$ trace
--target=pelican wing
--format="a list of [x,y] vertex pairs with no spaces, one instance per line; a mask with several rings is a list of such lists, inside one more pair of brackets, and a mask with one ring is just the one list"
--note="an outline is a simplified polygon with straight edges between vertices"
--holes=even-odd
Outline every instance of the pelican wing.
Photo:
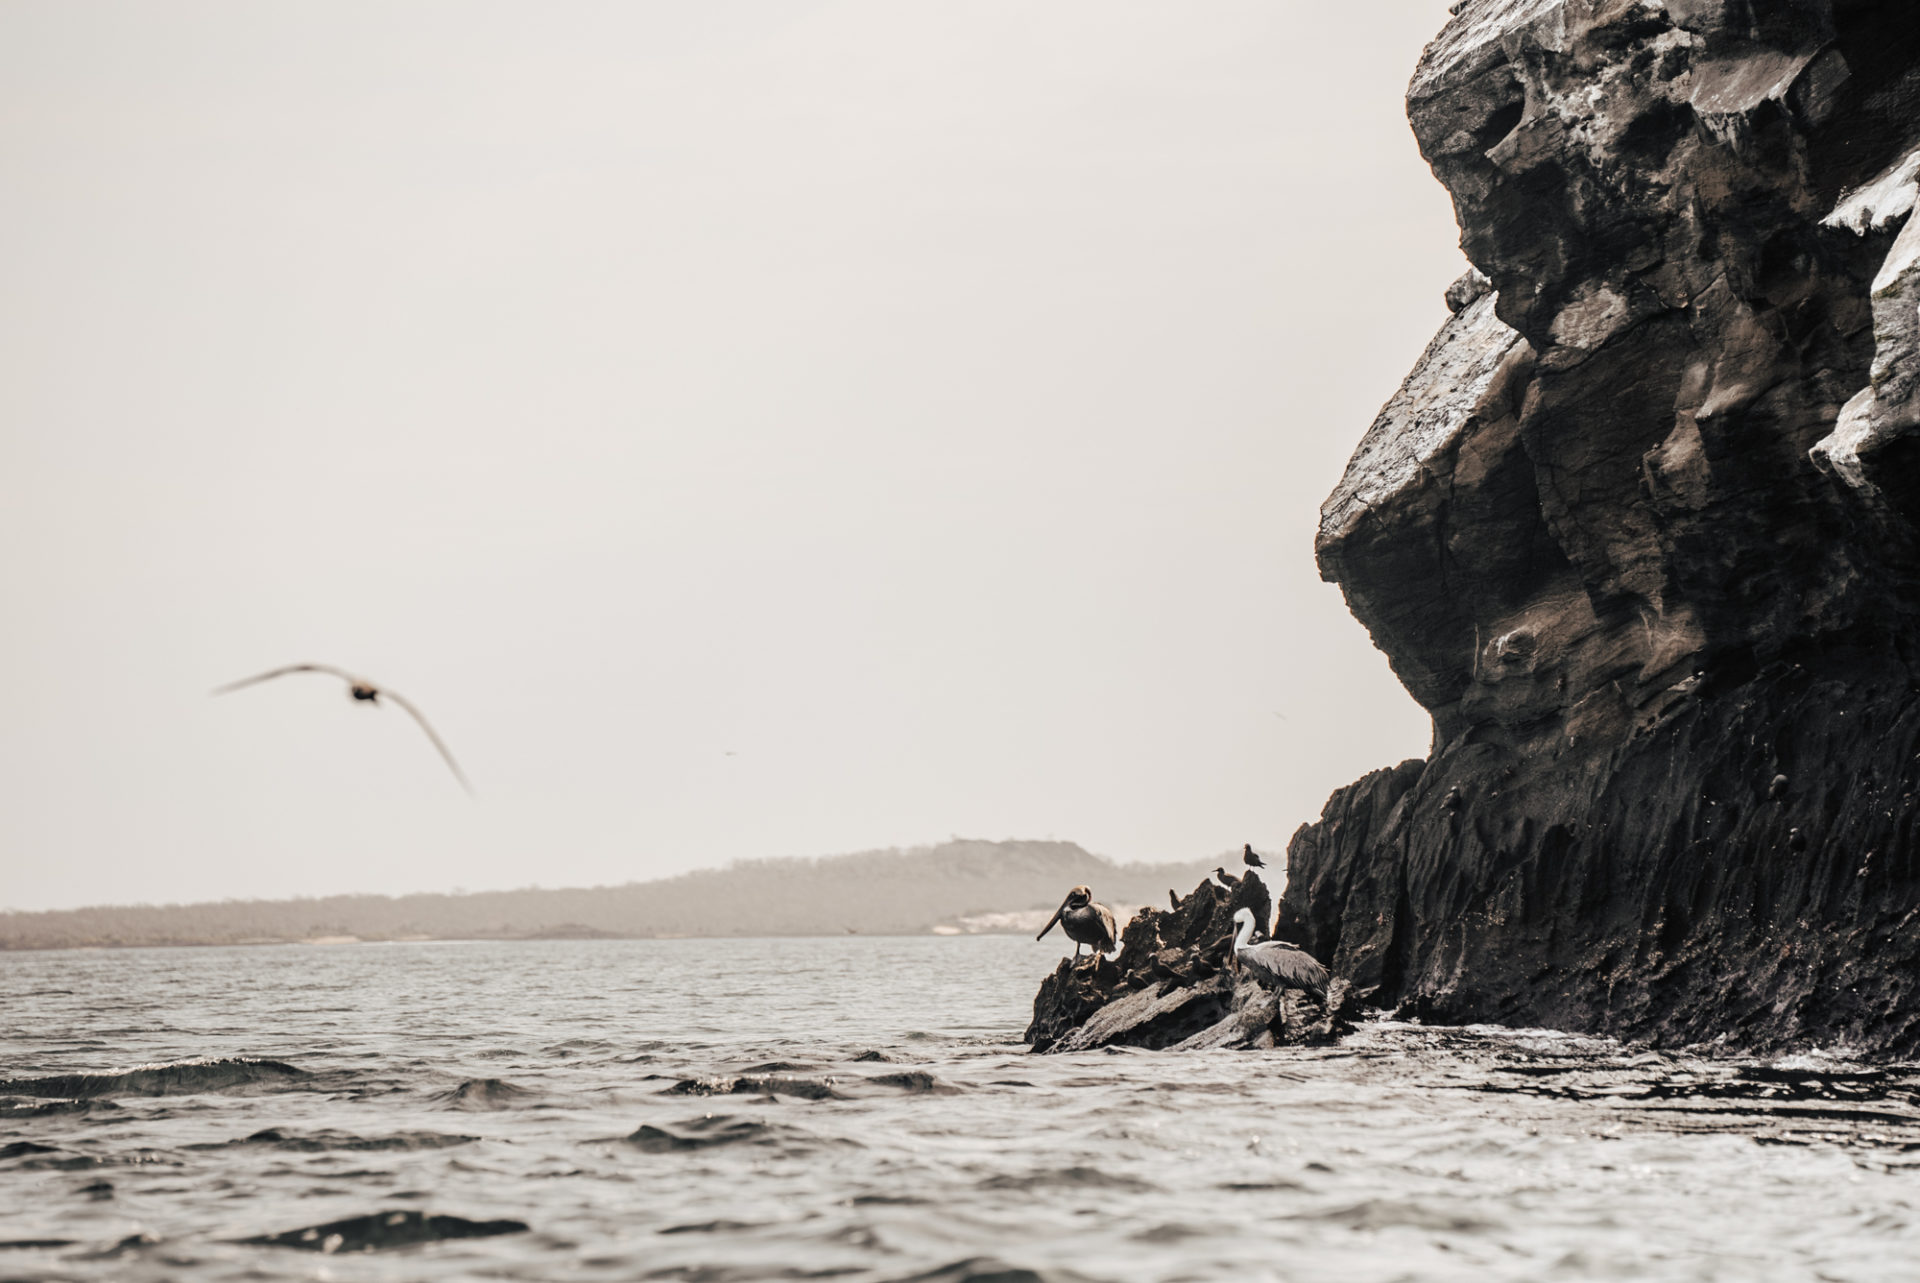
[[1237,951],[1238,960],[1271,987],[1300,989],[1319,995],[1326,994],[1329,974],[1325,967],[1303,950],[1288,944],[1270,941],[1264,944],[1248,946]]
[[1090,904],[1105,934],[1105,940],[1102,946],[1102,952],[1111,952],[1117,947],[1116,924],[1115,916],[1109,907],[1097,902]]
[[391,700],[409,714],[418,723],[445,761],[463,788],[471,795],[472,791],[471,784],[447,747],[418,708],[410,701],[391,689],[380,688],[381,697]]
[[354,675],[331,665],[307,663],[284,666],[215,688],[210,693],[216,696],[293,673],[306,672],[320,672],[338,677],[351,684],[362,680]]

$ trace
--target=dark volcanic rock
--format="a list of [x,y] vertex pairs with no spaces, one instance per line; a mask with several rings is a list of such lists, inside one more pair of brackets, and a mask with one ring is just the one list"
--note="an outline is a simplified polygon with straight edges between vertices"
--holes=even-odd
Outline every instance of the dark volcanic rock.
[[1119,952],[1113,960],[1098,955],[1077,964],[1067,958],[1043,981],[1034,1003],[1034,1019],[1023,1037],[1037,1051],[1082,1051],[1112,1044],[1150,1048],[1265,1045],[1330,1036],[1332,1027],[1323,1019],[1314,1027],[1298,1015],[1302,1008],[1321,1018],[1320,1006],[1304,995],[1290,995],[1291,1009],[1247,977],[1236,977],[1224,968],[1233,935],[1232,914],[1241,907],[1252,909],[1257,923],[1271,920],[1271,897],[1262,879],[1249,875],[1230,888],[1208,880],[1169,909],[1143,908],[1122,931]]
[[1908,1057],[1920,1051],[1920,878],[1913,827],[1920,773],[1920,395],[1920,223],[1910,219],[1920,165],[1920,25],[1908,3],[1885,0],[1467,0],[1421,60],[1407,102],[1421,148],[1452,197],[1475,270],[1448,294],[1454,313],[1368,433],[1322,513],[1319,562],[1434,721],[1434,754],[1342,789],[1292,843],[1280,926],[1375,1003],[1446,1020],[1524,1023],[1765,1050],[1813,1041]]
[[244,1244],[283,1247],[324,1253],[368,1252],[461,1238],[486,1237],[526,1232],[529,1227],[521,1221],[504,1219],[477,1222],[456,1216],[427,1214],[409,1210],[364,1215],[306,1228],[236,1240]]

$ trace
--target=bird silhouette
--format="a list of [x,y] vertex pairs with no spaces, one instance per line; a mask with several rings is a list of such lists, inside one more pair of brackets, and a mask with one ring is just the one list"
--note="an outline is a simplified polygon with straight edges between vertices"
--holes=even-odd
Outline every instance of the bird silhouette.
[[331,665],[305,663],[282,667],[215,688],[210,694],[220,695],[294,673],[315,672],[338,677],[348,684],[350,697],[355,700],[376,704],[383,698],[390,700],[409,714],[420,726],[448,766],[461,786],[471,795],[471,784],[447,747],[422,713],[413,703],[395,691]]
[[1246,865],[1253,868],[1265,868],[1266,864],[1263,858],[1251,848],[1251,844],[1243,844],[1243,860]]
[[1111,953],[1117,948],[1114,913],[1106,905],[1091,901],[1091,889],[1083,884],[1071,889],[1064,901],[1035,939],[1043,938],[1058,923],[1068,938],[1076,942],[1076,961],[1082,946],[1092,946],[1096,960],[1101,954]]

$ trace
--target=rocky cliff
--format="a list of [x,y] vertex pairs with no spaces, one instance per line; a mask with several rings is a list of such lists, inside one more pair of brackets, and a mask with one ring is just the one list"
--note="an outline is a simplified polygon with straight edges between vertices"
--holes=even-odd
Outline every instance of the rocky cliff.
[[1914,829],[1920,766],[1920,220],[1911,219],[1920,169],[1920,19],[1909,0],[1464,0],[1416,68],[1407,107],[1421,149],[1454,201],[1472,272],[1447,293],[1452,316],[1365,436],[1321,516],[1319,563],[1434,722],[1432,755],[1349,785],[1293,841],[1278,933],[1308,945],[1376,1004],[1447,1021],[1502,1021],[1762,1050],[1815,1042],[1879,1054],[1920,1054],[1920,879]]

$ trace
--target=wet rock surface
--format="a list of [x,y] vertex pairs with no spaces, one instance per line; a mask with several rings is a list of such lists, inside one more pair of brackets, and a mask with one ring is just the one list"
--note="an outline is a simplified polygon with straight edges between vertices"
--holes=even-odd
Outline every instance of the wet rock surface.
[[1370,1003],[1446,1021],[1498,1021],[1765,1050],[1814,1043],[1902,1057],[1920,1053],[1920,888],[1912,825],[1920,775],[1920,397],[1920,234],[1911,218],[1920,166],[1920,27],[1905,4],[1834,0],[1772,5],[1465,0],[1415,71],[1407,108],[1423,153],[1453,197],[1473,272],[1448,292],[1450,319],[1367,434],[1321,516],[1319,563],[1435,722],[1434,753],[1349,785],[1293,840],[1279,932],[1311,949]]
[[[1251,910],[1257,923],[1272,919],[1270,892],[1258,876],[1247,876],[1228,887],[1209,878],[1184,897],[1172,897],[1169,909],[1143,908],[1123,929],[1117,955],[1063,960],[1035,994],[1033,1019],[1023,1038],[1037,1052],[1072,1052],[1114,1045],[1155,1049],[1212,1046],[1264,1046],[1329,1040],[1339,1031],[1325,1008],[1304,993],[1272,994],[1245,975],[1236,976],[1226,965],[1234,934],[1233,913],[1242,906]],[[1339,1008],[1338,992],[1329,998]]]
[[434,1215],[409,1210],[357,1216],[310,1227],[239,1240],[246,1244],[290,1248],[327,1254],[376,1251],[449,1240],[525,1233],[529,1228],[524,1222],[508,1219],[475,1221],[452,1215]]

